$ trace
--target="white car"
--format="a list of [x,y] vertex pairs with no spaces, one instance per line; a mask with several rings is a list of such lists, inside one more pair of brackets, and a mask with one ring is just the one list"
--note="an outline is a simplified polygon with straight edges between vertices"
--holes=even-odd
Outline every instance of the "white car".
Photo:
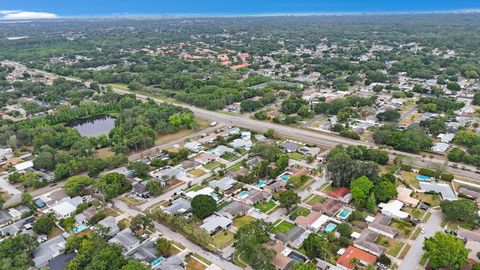
[[425,232],[425,228],[421,228],[421,233],[424,234]]

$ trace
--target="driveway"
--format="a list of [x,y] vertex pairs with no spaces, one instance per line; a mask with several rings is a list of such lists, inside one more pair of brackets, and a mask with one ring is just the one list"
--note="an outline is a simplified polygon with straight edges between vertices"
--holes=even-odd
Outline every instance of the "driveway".
[[436,210],[432,212],[431,210],[432,214],[427,223],[422,225],[425,230],[425,234],[419,234],[418,238],[414,241],[412,246],[407,254],[399,266],[399,270],[405,270],[424,269],[418,265],[423,254],[424,253],[422,249],[424,240],[427,237],[431,237],[437,232],[442,230],[442,227],[440,226],[442,219],[442,214],[440,210]]

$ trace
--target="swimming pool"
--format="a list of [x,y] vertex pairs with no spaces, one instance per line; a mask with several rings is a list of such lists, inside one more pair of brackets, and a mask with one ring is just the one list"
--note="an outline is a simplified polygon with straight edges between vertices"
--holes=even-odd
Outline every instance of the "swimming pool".
[[347,209],[344,209],[336,216],[341,219],[346,219],[351,213],[351,211]]
[[153,261],[151,262],[151,266],[154,267],[163,262],[165,258],[162,256],[159,257]]
[[72,231],[76,234],[81,232],[89,228],[87,227],[89,226],[85,225],[81,224],[83,225],[79,225],[75,227],[74,227]]
[[261,188],[265,186],[267,184],[263,181],[258,181],[256,185],[256,186]]
[[416,179],[419,181],[430,181],[430,179],[431,177],[423,175],[420,175],[416,176]]
[[289,179],[289,175],[285,174],[281,176],[280,179],[285,182],[287,182]]
[[324,229],[324,232],[329,233],[333,231],[337,226],[337,225],[333,223],[329,223]]
[[242,199],[244,199],[248,197],[249,196],[249,192],[247,191],[243,191],[239,193],[239,197]]

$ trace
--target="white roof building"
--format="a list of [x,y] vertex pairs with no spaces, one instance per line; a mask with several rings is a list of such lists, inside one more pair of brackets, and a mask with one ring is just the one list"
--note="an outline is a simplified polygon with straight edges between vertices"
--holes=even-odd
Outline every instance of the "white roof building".
[[454,138],[455,134],[453,133],[445,133],[447,134],[442,133],[437,136],[437,140],[438,139],[443,143],[450,143]]
[[435,152],[443,154],[444,153],[447,151],[450,145],[447,143],[439,142],[432,146],[431,150]]
[[397,200],[392,200],[387,203],[381,203],[378,205],[381,209],[382,214],[383,214],[390,217],[402,219],[408,218],[409,214],[401,210],[404,204],[401,202]]
[[210,187],[206,187],[202,189],[197,191],[190,191],[186,193],[186,196],[190,199],[192,199],[198,195],[210,195],[214,193],[214,189],[213,189]]
[[68,200],[66,200],[52,207],[51,210],[60,218],[65,218],[67,217],[76,210],[77,206],[83,202],[81,197],[77,196]]
[[0,159],[8,159],[12,157],[13,156],[13,152],[11,148],[0,148]]
[[225,230],[226,229],[232,224],[231,220],[223,216],[217,215],[212,215],[204,220],[202,225],[200,227],[205,230],[210,234],[212,234],[221,229]]
[[15,166],[16,171],[20,172],[33,167],[34,166],[33,161],[25,161],[27,162],[20,163],[15,165],[14,168]]
[[185,144],[184,147],[185,148],[190,151],[193,152],[197,152],[201,150],[202,148],[202,144],[200,142],[196,141],[192,141]]

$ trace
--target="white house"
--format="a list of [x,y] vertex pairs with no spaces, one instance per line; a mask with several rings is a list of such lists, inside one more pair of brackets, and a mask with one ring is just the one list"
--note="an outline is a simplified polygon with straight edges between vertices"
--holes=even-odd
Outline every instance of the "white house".
[[34,166],[33,161],[28,161],[21,163],[17,164],[14,166],[16,171],[18,172],[22,172],[30,168],[34,168],[32,167]]
[[203,148],[201,143],[197,141],[190,141],[192,142],[187,142],[183,147],[192,152],[198,152]]
[[13,157],[13,152],[11,148],[0,148],[0,160],[3,159],[8,159]]
[[387,216],[395,218],[402,219],[408,218],[409,214],[401,210],[404,204],[401,202],[397,200],[392,200],[387,203],[381,203],[378,205],[381,210],[382,214],[386,215]]

